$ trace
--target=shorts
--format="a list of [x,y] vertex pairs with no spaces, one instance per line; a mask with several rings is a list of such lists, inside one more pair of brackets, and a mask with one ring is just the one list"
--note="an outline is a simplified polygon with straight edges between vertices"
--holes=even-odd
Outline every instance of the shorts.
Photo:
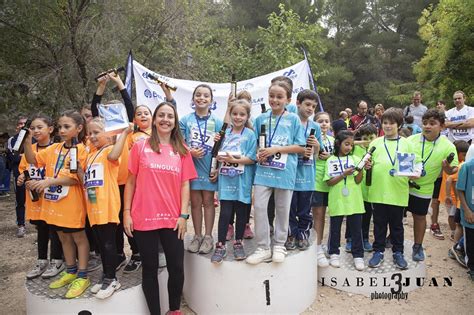
[[457,206],[452,205],[448,210],[448,215],[451,216],[455,216],[457,208],[455,207]]
[[61,227],[54,225],[49,225],[50,229],[56,231],[56,232],[60,231],[64,233],[75,233],[80,232],[86,229],[84,228],[86,227],[78,228],[73,228]]
[[324,192],[314,191],[313,192],[311,200],[311,207],[327,207],[328,205],[328,192]]
[[433,199],[438,199],[439,197],[441,185],[442,179],[442,177],[438,177],[434,183],[434,188],[432,196]]
[[431,201],[431,199],[426,199],[418,197],[411,195],[409,195],[409,200],[407,210],[408,211],[412,212],[412,214],[423,216],[421,215],[427,215],[428,211]]
[[460,208],[456,208],[455,214],[454,217],[454,222],[458,224],[461,224],[461,215],[460,212],[461,214],[460,210],[461,212]]

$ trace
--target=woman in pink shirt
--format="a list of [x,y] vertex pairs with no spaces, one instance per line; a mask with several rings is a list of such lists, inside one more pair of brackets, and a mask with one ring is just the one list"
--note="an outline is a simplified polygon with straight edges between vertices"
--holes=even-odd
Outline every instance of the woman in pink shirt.
[[186,221],[189,217],[188,210],[190,195],[190,180],[196,178],[197,174],[194,167],[191,155],[180,133],[178,116],[175,108],[171,103],[163,102],[154,111],[152,123],[152,133],[150,138],[136,143],[131,149],[129,159],[129,174],[125,189],[124,200],[124,229],[127,234],[136,239],[142,259],[142,286],[149,310],[151,314],[160,314],[160,305],[157,273],[158,269],[158,242],[160,238],[167,262],[167,268],[169,275],[168,286],[170,314],[181,314],[179,310],[181,297],[184,281],[184,271],[183,264],[184,250],[183,241],[186,230]]

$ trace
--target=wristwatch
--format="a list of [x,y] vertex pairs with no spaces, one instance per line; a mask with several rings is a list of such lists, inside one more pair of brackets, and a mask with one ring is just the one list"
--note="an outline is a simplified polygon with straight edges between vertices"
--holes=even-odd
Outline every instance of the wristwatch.
[[178,217],[183,218],[186,220],[189,219],[190,215],[188,214],[179,214],[181,215]]

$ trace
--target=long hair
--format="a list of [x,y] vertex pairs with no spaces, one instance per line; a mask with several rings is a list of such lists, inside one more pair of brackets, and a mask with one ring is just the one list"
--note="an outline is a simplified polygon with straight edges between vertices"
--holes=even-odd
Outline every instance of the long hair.
[[334,144],[334,154],[335,156],[339,156],[340,149],[342,142],[343,142],[348,138],[354,138],[354,136],[352,132],[347,130],[341,130],[343,131],[339,131],[335,137]]
[[82,116],[78,111],[74,110],[67,110],[62,113],[59,117],[68,117],[72,119],[76,125],[77,126],[82,125],[82,129],[79,133],[78,137],[77,137],[79,142],[85,143],[85,142],[87,131],[86,125],[84,120]]
[[177,111],[175,107],[171,103],[167,102],[161,102],[156,108],[153,114],[152,121],[152,132],[150,138],[148,139],[150,146],[155,153],[160,153],[160,142],[158,132],[156,127],[154,123],[159,109],[164,106],[168,106],[173,109],[174,117],[174,127],[171,133],[170,138],[170,142],[173,148],[173,151],[178,153],[182,156],[187,154],[188,150],[184,144],[184,139],[179,128],[179,120]]
[[245,127],[250,129],[253,130],[253,128],[250,117],[251,117],[251,106],[249,102],[247,100],[243,99],[233,100],[229,105],[229,112],[230,116],[233,110],[233,109],[239,106],[242,106],[245,110],[247,114],[247,119],[244,126]]

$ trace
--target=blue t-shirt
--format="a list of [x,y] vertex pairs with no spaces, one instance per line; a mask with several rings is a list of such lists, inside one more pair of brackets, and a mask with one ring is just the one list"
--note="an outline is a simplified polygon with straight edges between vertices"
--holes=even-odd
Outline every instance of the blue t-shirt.
[[[255,169],[253,164],[244,165],[224,163],[220,163],[219,177],[218,184],[219,199],[224,200],[239,201],[243,203],[250,204],[251,202],[251,192]],[[256,151],[257,143],[255,133],[250,128],[244,128],[241,133],[236,134],[232,133],[232,129],[228,128],[220,151],[229,152],[240,152],[240,155],[247,157],[255,161],[256,159]]]
[[298,109],[296,105],[291,103],[287,105],[285,106],[287,107],[285,107],[288,112],[296,114],[298,113]]
[[[464,191],[466,202],[470,209],[474,212],[474,159],[464,163],[459,171],[458,176],[458,180],[456,186],[456,190]],[[472,229],[474,229],[474,224],[469,224],[465,219],[464,210],[461,204],[461,224],[465,227]]]
[[[271,111],[259,115],[255,121],[255,130],[256,138],[258,139],[262,124],[266,126],[267,146],[280,146],[299,145],[303,146],[307,143],[304,134],[304,130],[297,115],[285,111],[282,116],[273,116]],[[257,163],[255,175],[254,184],[269,187],[282,189],[293,190],[295,185],[298,155],[294,153],[289,154],[277,154],[262,165]]]
[[[308,160],[304,162],[302,155],[298,155],[298,162],[296,178],[294,191],[315,191],[315,180],[316,164],[315,160],[313,156]],[[319,124],[311,120],[308,120],[307,124],[303,127],[305,139],[309,137],[311,129],[315,129],[315,136],[321,146],[321,132]]]
[[194,113],[190,113],[182,118],[179,123],[181,132],[189,148],[198,147],[203,147],[206,151],[205,155],[201,158],[193,158],[193,160],[198,176],[197,178],[191,181],[191,190],[198,190],[217,191],[217,183],[210,182],[209,178],[210,166],[212,157],[211,154],[212,147],[214,144],[214,136],[221,129],[223,122],[213,114],[206,117],[199,117]]

